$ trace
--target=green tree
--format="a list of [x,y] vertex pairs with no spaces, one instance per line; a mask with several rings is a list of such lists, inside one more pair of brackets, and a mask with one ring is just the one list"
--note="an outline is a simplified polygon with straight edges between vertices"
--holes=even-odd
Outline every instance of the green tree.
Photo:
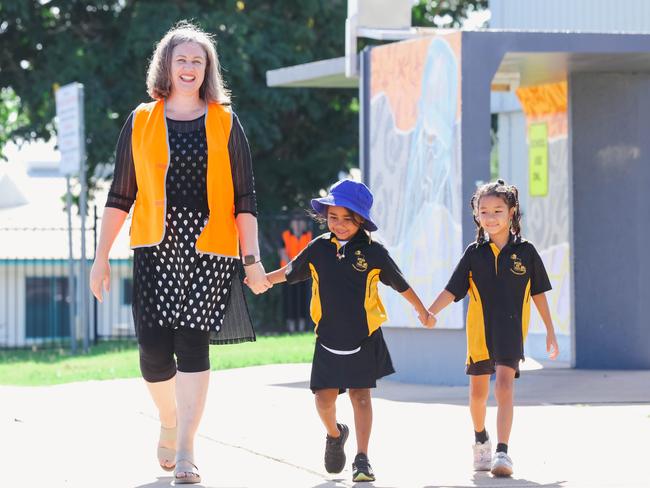
[[269,69],[337,56],[343,51],[345,8],[343,0],[203,1],[88,0],[84,1],[6,0],[0,3],[0,79],[0,89],[11,88],[20,100],[21,122],[0,135],[7,139],[50,138],[55,131],[52,122],[55,112],[53,85],[79,81],[85,85],[85,112],[89,174],[99,176],[102,165],[111,164],[116,140],[122,123],[139,102],[148,100],[145,87],[146,66],[155,42],[180,19],[191,19],[215,36],[225,78],[233,93],[233,104],[246,130],[253,152],[261,210],[276,210],[284,205],[293,206],[304,202],[305,197],[335,178],[339,170],[357,165],[357,116],[354,90],[271,89],[267,87],[265,73]]
[[471,13],[486,10],[488,6],[488,0],[419,0],[413,9],[413,25],[424,27],[455,28],[462,27],[464,21]]
[[[10,88],[0,88],[0,149],[9,140],[12,133],[16,129],[27,122],[25,117],[20,115],[20,102],[14,91]],[[2,158],[2,154],[0,151],[0,158]]]

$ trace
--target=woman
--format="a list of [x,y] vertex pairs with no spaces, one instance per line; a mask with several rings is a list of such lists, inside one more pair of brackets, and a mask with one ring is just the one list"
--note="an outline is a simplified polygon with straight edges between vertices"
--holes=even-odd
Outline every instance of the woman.
[[191,24],[183,22],[170,30],[158,44],[148,69],[147,82],[148,93],[156,101],[139,105],[127,119],[118,141],[114,176],[103,217],[100,237],[90,279],[91,292],[102,301],[102,287],[108,292],[110,280],[109,251],[133,204],[130,239],[134,254],[133,316],[138,340],[141,372],[160,414],[161,430],[158,446],[158,461],[163,469],[174,472],[175,481],[180,484],[199,483],[201,479],[194,461],[194,439],[204,408],[209,380],[209,344],[241,342],[255,339],[239,276],[241,255],[248,284],[256,295],[271,287],[259,258],[254,182],[249,147],[238,118],[229,108],[229,94],[224,86],[214,45],[210,36]]

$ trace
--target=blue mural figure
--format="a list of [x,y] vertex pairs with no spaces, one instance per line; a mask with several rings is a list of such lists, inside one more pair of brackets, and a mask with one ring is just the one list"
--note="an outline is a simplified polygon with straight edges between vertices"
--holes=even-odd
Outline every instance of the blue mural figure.
[[441,39],[433,39],[429,47],[422,79],[421,95],[418,101],[418,112],[416,124],[412,133],[405,180],[402,193],[403,197],[397,232],[398,239],[408,239],[415,221],[423,206],[429,204],[442,206],[452,213],[452,198],[454,190],[452,186],[454,154],[456,144],[455,129],[458,98],[458,64],[454,53],[447,42]]

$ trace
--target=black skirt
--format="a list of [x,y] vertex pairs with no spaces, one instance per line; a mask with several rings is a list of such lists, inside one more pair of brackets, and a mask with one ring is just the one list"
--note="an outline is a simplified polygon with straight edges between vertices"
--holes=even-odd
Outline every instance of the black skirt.
[[351,354],[341,354],[328,350],[325,345],[321,343],[320,339],[316,340],[312,366],[310,386],[313,393],[317,390],[335,388],[339,389],[339,393],[344,393],[347,388],[376,388],[376,380],[395,372],[389,351],[380,328],[376,331],[361,344],[359,350]]

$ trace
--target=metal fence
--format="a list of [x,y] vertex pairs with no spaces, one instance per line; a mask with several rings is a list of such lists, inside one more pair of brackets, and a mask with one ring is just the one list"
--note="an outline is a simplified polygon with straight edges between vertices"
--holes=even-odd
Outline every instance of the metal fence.
[[[87,332],[90,344],[105,340],[133,340],[134,330],[131,308],[133,289],[132,268],[132,255],[128,249],[117,250],[117,258],[111,259],[111,289],[101,304],[90,295],[88,304],[89,322],[82,325],[79,320],[79,257],[74,256],[72,274],[67,256],[68,228],[56,228],[0,227],[0,349],[15,348],[72,348],[72,329],[80,345]],[[256,296],[247,292],[247,301],[258,333],[269,333],[299,330],[308,324],[306,297],[297,288],[287,289],[287,285],[275,287],[264,295]],[[316,235],[322,230],[303,213],[290,214],[259,216],[259,236],[264,266],[269,271],[279,266],[282,246],[282,232],[293,225]],[[91,268],[100,220],[93,218],[86,235],[88,261],[86,270]],[[80,243],[80,229],[73,229],[73,242]]]
[[[308,305],[311,288],[311,281],[298,285],[289,285],[285,284],[277,285],[263,295],[255,296],[251,293],[247,293],[247,300],[256,330],[262,333],[290,332],[306,330],[314,326],[310,319]],[[315,222],[303,211],[295,211],[287,213],[268,215],[262,215],[258,216],[260,249],[264,266],[267,272],[276,269],[280,266],[280,252],[283,247],[282,234],[285,230],[291,230],[295,233],[310,232],[314,238],[325,231],[325,227]]]
[[[90,313],[86,323],[80,323],[80,266],[79,249],[75,249],[72,262],[68,258],[68,228],[2,227],[0,231],[0,348],[66,348],[75,346],[73,336],[81,345],[85,336],[90,344],[105,339],[134,337],[130,306],[131,258],[111,259],[112,278],[111,285],[116,288],[101,305],[89,295],[87,309]],[[89,270],[94,256],[96,228],[94,224],[87,232],[87,270]],[[73,242],[79,243],[81,231],[77,228],[72,230]]]

